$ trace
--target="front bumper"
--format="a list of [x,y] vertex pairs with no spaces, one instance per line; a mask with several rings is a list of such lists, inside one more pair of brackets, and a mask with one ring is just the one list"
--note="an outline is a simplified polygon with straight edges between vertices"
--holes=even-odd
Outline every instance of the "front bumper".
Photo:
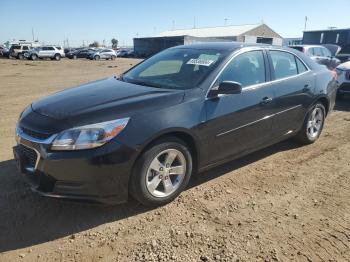
[[128,185],[133,163],[136,158],[137,154],[135,150],[113,140],[99,148],[87,150],[63,152],[54,152],[49,150],[50,142],[50,138],[39,142],[35,139],[30,139],[26,136],[17,132],[17,145],[13,148],[15,159],[20,170],[25,176],[29,182],[33,190],[44,196],[59,198],[64,198],[80,200],[85,200],[110,204],[115,204],[126,202],[128,198]]

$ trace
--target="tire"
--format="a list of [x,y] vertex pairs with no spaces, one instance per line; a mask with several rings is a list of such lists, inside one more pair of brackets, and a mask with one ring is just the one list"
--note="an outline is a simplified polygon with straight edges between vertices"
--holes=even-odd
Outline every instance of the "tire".
[[111,60],[115,60],[116,58],[116,56],[111,56]]
[[[192,173],[192,156],[186,144],[181,140],[174,137],[167,137],[167,138],[160,140],[144,152],[136,162],[130,181],[130,193],[132,197],[144,205],[151,206],[158,206],[166,204],[172,201],[186,188]],[[169,174],[170,170],[172,170],[179,174]],[[173,161],[169,160],[170,165],[166,163],[166,159],[173,159]]]
[[23,60],[24,59],[24,55],[20,53],[19,53],[17,57],[19,60]]
[[61,55],[59,54],[55,54],[54,56],[54,60],[59,61],[60,61],[61,57]]
[[95,57],[94,55],[94,60],[99,60],[100,58],[99,54],[98,56],[97,54]]
[[303,144],[311,144],[315,142],[320,136],[322,132],[324,124],[326,112],[325,108],[323,104],[319,102],[317,102],[309,111],[306,116],[303,125],[301,129],[295,137],[297,141]]
[[76,54],[75,56],[74,54],[73,59],[76,60],[77,58]]
[[31,55],[30,57],[33,61],[38,59],[38,56],[35,54]]

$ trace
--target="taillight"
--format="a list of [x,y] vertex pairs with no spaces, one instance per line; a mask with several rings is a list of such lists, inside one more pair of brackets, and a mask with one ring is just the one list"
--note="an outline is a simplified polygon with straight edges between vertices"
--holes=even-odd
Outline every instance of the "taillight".
[[336,70],[334,69],[330,71],[332,75],[332,76],[334,79],[335,80],[339,79],[338,78],[338,75]]

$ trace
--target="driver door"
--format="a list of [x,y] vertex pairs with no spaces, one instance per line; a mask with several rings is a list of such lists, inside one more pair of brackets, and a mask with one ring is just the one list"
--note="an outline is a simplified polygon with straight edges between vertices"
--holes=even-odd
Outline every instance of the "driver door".
[[205,105],[207,115],[206,130],[206,136],[209,146],[210,151],[208,154],[209,165],[244,153],[250,151],[255,148],[269,143],[272,131],[272,119],[274,99],[273,87],[267,82],[269,77],[266,71],[267,67],[268,69],[266,56],[262,50],[245,52],[235,57],[225,68],[214,85],[214,87],[225,81],[233,81],[241,83],[242,87],[242,91],[240,94],[224,95],[206,100]]

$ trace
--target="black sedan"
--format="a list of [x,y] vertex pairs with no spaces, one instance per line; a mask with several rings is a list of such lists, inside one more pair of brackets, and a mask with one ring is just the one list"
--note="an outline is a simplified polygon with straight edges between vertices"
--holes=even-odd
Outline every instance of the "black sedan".
[[76,50],[71,51],[73,52],[68,52],[66,55],[67,58],[72,59],[82,58],[86,58],[91,54],[97,50],[91,49],[78,49]]
[[18,145],[14,147],[14,154],[21,172],[28,178],[34,190],[45,196],[60,198],[81,199],[113,204],[126,201],[130,195],[142,203],[148,205],[160,205],[170,202],[184,190],[192,174],[202,171],[278,142],[293,137],[302,143],[309,144],[315,142],[321,134],[325,119],[334,106],[337,88],[336,75],[303,54],[293,49],[271,46],[234,43],[205,43],[168,49],[144,61],[119,77],[113,77],[93,82],[57,93],[32,104],[21,114],[16,129]]

